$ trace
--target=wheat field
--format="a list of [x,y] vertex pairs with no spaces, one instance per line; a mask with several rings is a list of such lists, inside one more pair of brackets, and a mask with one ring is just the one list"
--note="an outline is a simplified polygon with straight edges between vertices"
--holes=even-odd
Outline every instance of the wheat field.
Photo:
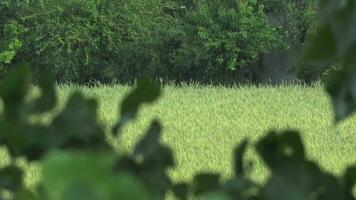
[[[268,175],[268,171],[253,149],[253,144],[267,132],[271,130],[278,130],[291,129],[300,131],[309,158],[321,164],[321,167],[330,172],[336,174],[342,173],[347,165],[356,164],[356,117],[350,117],[335,126],[333,122],[333,114],[329,98],[320,84],[313,86],[294,85],[290,86],[254,86],[232,87],[202,86],[194,85],[172,86],[164,86],[162,95],[158,101],[151,105],[144,106],[137,120],[124,127],[122,137],[118,140],[108,136],[108,142],[119,152],[129,152],[140,138],[153,120],[157,119],[163,124],[163,142],[173,149],[176,159],[177,166],[169,172],[175,181],[190,180],[197,172],[217,172],[226,177],[232,173],[232,150],[244,138],[250,138],[251,147],[247,154],[247,159],[255,162],[251,171],[252,178],[262,182]],[[60,104],[52,114],[46,116],[46,120],[50,121],[52,115],[63,107],[70,94],[75,90],[79,90],[89,98],[97,98],[99,105],[98,111],[100,121],[105,129],[110,130],[118,116],[120,102],[130,90],[130,86],[106,85],[90,87],[67,85],[57,86],[58,95]],[[26,182],[31,188],[39,178],[39,163],[28,163],[21,158],[18,163],[27,169]],[[4,165],[9,161],[6,151],[2,148],[0,152],[0,165]]]

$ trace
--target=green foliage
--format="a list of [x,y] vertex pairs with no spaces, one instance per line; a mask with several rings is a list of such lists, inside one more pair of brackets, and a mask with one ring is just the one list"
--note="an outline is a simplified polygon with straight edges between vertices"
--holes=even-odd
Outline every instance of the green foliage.
[[6,65],[10,64],[16,55],[18,51],[22,46],[22,42],[19,38],[22,33],[23,33],[24,29],[24,28],[15,21],[13,20],[11,20],[7,21],[2,28],[0,24],[0,30],[2,30],[2,33],[0,33],[0,77],[6,70]]
[[280,48],[288,50],[295,50],[299,49],[304,46],[309,39],[311,35],[313,35],[316,29],[317,25],[316,15],[317,9],[317,1],[313,0],[306,1],[304,0],[295,0],[291,1],[275,0],[261,0],[261,1],[265,7],[265,11],[269,18],[269,20],[274,26],[277,30],[279,43]]
[[[90,83],[98,81],[103,82],[132,82],[143,77],[177,81],[185,81],[193,79],[204,82],[238,82],[248,78],[245,73],[255,70],[253,66],[257,65],[262,54],[277,50],[292,49],[303,45],[314,29],[315,3],[306,3],[306,9],[300,9],[295,2],[290,2],[276,0],[267,2],[262,0],[246,1],[239,0],[217,1],[204,1],[156,0],[152,1],[124,0],[117,1],[109,0],[75,0],[63,1],[47,0],[45,1],[5,1],[0,4],[0,29],[3,33],[0,40],[0,62],[3,66],[2,75],[11,62],[17,63],[23,60],[30,62],[36,79],[44,70],[56,81],[65,82]],[[285,20],[281,26],[271,26],[267,19],[270,11],[275,13]]]
[[[319,24],[317,17],[318,5],[318,1],[314,0],[295,0],[291,1],[275,0],[262,0],[267,15],[270,22],[276,29],[278,40],[276,51],[280,51],[283,50],[291,53],[295,57],[296,61],[313,36],[316,32]],[[324,72],[330,68],[331,68],[334,63],[326,63],[322,65],[318,64],[301,62],[296,62],[293,67],[298,79],[308,83],[319,80]],[[314,51],[315,55],[323,51]],[[318,37],[318,39],[323,40],[323,37]],[[333,45],[333,43],[327,43],[324,44]]]
[[177,51],[173,61],[178,73],[188,71],[182,75],[185,79],[202,79],[206,81],[217,79],[224,79],[224,75],[229,74],[237,74],[230,72],[242,68],[249,68],[257,59],[261,54],[266,52],[272,48],[277,40],[274,30],[267,24],[262,6],[255,1],[227,0],[229,1],[198,1],[194,3],[194,9],[188,11],[184,19],[184,24],[185,36],[182,41],[181,48]]
[[[30,1],[19,6],[10,6],[7,10],[19,13],[14,17],[16,22],[24,26],[26,31],[22,36],[23,46],[18,56],[18,60],[26,60],[34,66],[35,76],[45,71],[58,81],[88,82],[93,81],[112,81],[116,79],[123,81],[129,81],[140,76],[140,74],[147,75],[153,73],[149,63],[155,64],[156,54],[153,48],[170,20],[169,15],[163,13],[163,10],[170,7],[172,3],[160,0],[150,1],[141,1],[83,0],[77,0],[61,1],[49,0],[47,1]],[[0,14],[6,19],[10,18],[5,12]]]

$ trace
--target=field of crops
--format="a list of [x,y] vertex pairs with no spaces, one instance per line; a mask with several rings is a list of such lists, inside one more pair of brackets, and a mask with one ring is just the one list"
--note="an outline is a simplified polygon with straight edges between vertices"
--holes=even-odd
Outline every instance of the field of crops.
[[[252,144],[268,131],[273,130],[293,129],[301,131],[308,155],[311,159],[320,162],[322,167],[333,173],[341,173],[345,166],[356,162],[356,134],[352,131],[356,129],[356,117],[352,117],[335,126],[333,124],[333,117],[329,100],[322,87],[318,85],[313,87],[299,86],[261,87],[248,86],[228,88],[224,87],[180,86],[182,87],[166,86],[163,94],[159,101],[152,105],[146,106],[141,110],[139,119],[124,128],[124,135],[119,141],[111,138],[107,139],[119,151],[129,151],[146,130],[153,119],[158,119],[162,122],[164,129],[162,141],[173,148],[177,162],[177,169],[170,172],[176,181],[189,179],[199,171],[215,171],[228,176],[231,172],[232,150],[235,145],[245,138],[250,138]],[[86,96],[95,98],[99,100],[99,109],[100,119],[107,129],[113,125],[118,114],[118,104],[130,88],[126,86],[103,86],[91,88],[86,87],[60,86],[58,90],[60,101],[63,106],[69,94],[79,88]],[[252,175],[255,179],[263,181],[268,173],[253,151],[248,152],[248,158],[254,161]],[[37,180],[36,165],[30,166],[20,162],[30,169],[27,178],[27,183],[31,185]],[[7,160],[5,152],[0,150],[0,164],[5,164]]]

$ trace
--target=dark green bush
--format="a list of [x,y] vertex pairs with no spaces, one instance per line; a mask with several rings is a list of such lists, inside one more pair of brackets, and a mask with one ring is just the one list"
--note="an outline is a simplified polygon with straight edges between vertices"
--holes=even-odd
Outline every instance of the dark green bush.
[[[272,24],[274,24],[277,30],[279,43],[278,50],[293,52],[297,57],[301,57],[303,51],[313,35],[314,35],[319,24],[317,16],[318,6],[318,1],[312,0],[307,1],[303,0],[284,1],[282,0],[263,0],[263,4],[265,5],[265,11],[269,18]],[[319,80],[324,75],[322,74],[336,63],[329,63],[317,64],[313,63],[297,62],[295,66],[293,66],[293,70],[296,74],[298,79],[308,83]]]
[[151,1],[137,1],[127,0],[119,1],[105,0],[101,1],[93,0],[80,0],[58,1],[47,0],[49,1],[33,1],[10,7],[12,11],[19,9],[17,22],[25,27],[27,31],[21,36],[23,46],[17,56],[18,60],[26,60],[32,64],[35,75],[46,70],[56,81],[71,81],[83,83],[93,81],[109,81],[117,79],[123,81],[132,80],[141,76],[140,74],[148,75],[156,73],[154,66],[161,66],[155,62],[158,55],[155,51],[156,44],[170,21],[170,16],[162,11],[171,7],[171,3],[159,0]]
[[201,79],[206,81],[213,80],[223,80],[232,75],[237,79],[239,74],[232,71],[244,71],[242,69],[251,67],[258,59],[261,54],[271,49],[277,42],[275,31],[268,25],[263,11],[263,7],[255,1],[227,0],[229,1],[198,1],[194,3],[194,9],[189,9],[184,18],[184,29],[185,37],[183,37],[181,44],[181,48],[177,50],[173,59],[173,63],[177,71],[185,73],[180,76],[186,79]]
[[[318,23],[316,19],[317,1],[295,0],[291,1],[275,0],[255,0],[251,1],[233,0],[217,1],[203,0],[195,1],[173,0],[142,0],[78,0],[60,1],[50,0],[42,1],[2,0],[0,4],[0,76],[12,65],[25,60],[30,63],[35,77],[45,70],[56,81],[65,82],[90,83],[98,81],[105,82],[131,82],[142,77],[147,77],[172,81],[187,81],[192,80],[209,83],[212,81],[217,83],[255,81],[264,73],[261,57],[266,53],[286,51],[298,56],[317,28]],[[294,70],[298,78],[308,82],[319,79],[325,71],[333,65],[319,65],[298,63]]]

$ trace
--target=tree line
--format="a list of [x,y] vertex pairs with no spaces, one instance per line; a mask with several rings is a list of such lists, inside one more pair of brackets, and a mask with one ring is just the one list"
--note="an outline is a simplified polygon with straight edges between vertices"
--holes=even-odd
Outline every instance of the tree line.
[[[296,0],[292,1],[274,0],[220,0],[216,1],[202,0],[72,0],[65,1],[46,0],[4,0],[0,4],[0,76],[13,65],[26,59],[32,67],[32,72],[37,76],[44,72],[50,74],[55,81],[62,82],[88,83],[93,82],[130,82],[145,77],[170,81],[188,81],[192,80],[205,83],[257,82],[264,69],[262,61],[263,56],[271,52],[291,52],[297,57],[317,27],[317,1]],[[314,66],[308,64],[298,63],[295,69],[299,79],[308,81],[318,79],[330,65]]]

